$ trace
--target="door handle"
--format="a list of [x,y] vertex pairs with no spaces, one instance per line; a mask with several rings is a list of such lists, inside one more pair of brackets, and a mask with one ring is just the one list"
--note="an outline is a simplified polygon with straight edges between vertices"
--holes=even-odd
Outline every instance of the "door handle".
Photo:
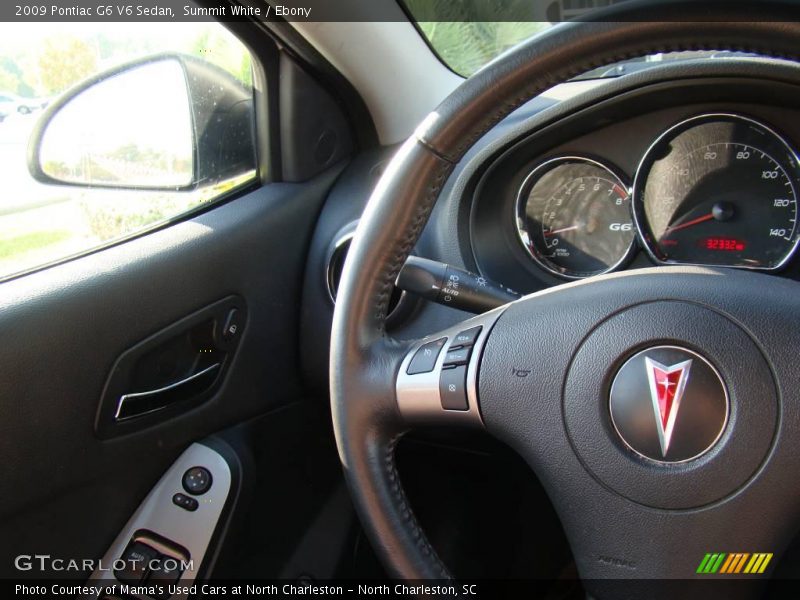
[[115,415],[115,421],[122,421],[158,411],[180,401],[189,399],[209,389],[214,383],[221,368],[221,363],[216,363],[181,380],[158,389],[140,392],[125,394],[119,398]]

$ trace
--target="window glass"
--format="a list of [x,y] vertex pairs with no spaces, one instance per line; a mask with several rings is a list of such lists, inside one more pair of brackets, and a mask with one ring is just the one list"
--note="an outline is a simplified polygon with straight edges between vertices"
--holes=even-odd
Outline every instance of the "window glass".
[[[450,0],[398,0],[408,11],[421,33],[443,63],[458,74],[467,77],[510,48],[562,21],[580,19],[595,10],[604,8],[626,0],[464,0],[457,2]],[[736,52],[701,51],[689,52],[661,53],[627,60],[582,74],[579,78],[615,77],[646,68],[663,61],[688,60],[751,56]]]
[[[158,225],[253,180],[257,174],[253,128],[251,55],[240,41],[219,23],[35,23],[0,23],[0,160],[3,176],[0,198],[0,279],[112,242]],[[217,120],[213,110],[220,97],[205,94],[188,74],[201,65],[212,65],[203,72],[219,79],[231,93],[223,99],[245,116],[249,126],[236,130],[242,141],[240,152],[218,152],[213,170],[203,147],[225,147],[225,140],[216,139],[232,130],[212,127]],[[56,108],[39,143],[36,163],[45,179],[32,175],[27,156],[38,122]],[[73,97],[76,86],[87,88]]]
[[489,22],[464,21],[458,22],[438,21],[417,23],[420,29],[443,62],[457,73],[466,77],[472,74],[485,64],[506,50],[537,33],[550,27],[550,23],[536,22]]

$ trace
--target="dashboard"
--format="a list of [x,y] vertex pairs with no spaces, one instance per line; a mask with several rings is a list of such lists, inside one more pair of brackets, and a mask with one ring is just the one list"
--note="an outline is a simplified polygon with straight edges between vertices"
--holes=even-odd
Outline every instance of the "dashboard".
[[[413,253],[461,268],[526,294],[603,273],[686,264],[751,270],[800,281],[800,228],[797,223],[800,182],[800,68],[780,61],[752,59],[718,59],[656,67],[612,80],[564,84],[576,93],[558,99],[538,97],[493,127],[461,160],[448,179]],[[361,152],[343,172],[322,210],[311,247],[305,284],[302,332],[307,380],[322,389],[327,388],[327,346],[333,309],[329,283],[330,265],[345,236],[351,233],[396,147]],[[469,315],[408,295],[401,297],[386,329],[397,338],[418,338],[446,328]]]

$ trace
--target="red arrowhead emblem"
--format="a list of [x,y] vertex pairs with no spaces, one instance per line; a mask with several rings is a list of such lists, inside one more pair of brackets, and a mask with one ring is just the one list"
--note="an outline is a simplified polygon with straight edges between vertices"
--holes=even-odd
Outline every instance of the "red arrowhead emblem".
[[666,366],[645,356],[645,363],[650,391],[662,454],[665,458],[669,448],[681,400],[687,384],[692,363],[692,359],[670,366]]

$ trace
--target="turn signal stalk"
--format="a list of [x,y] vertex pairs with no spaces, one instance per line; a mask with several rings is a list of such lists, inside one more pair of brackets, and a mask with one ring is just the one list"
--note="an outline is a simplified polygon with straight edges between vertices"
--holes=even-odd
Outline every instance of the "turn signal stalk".
[[520,298],[520,294],[510,289],[476,274],[439,262],[414,256],[410,256],[397,277],[396,286],[400,289],[420,296],[433,302],[474,313],[482,313]]

